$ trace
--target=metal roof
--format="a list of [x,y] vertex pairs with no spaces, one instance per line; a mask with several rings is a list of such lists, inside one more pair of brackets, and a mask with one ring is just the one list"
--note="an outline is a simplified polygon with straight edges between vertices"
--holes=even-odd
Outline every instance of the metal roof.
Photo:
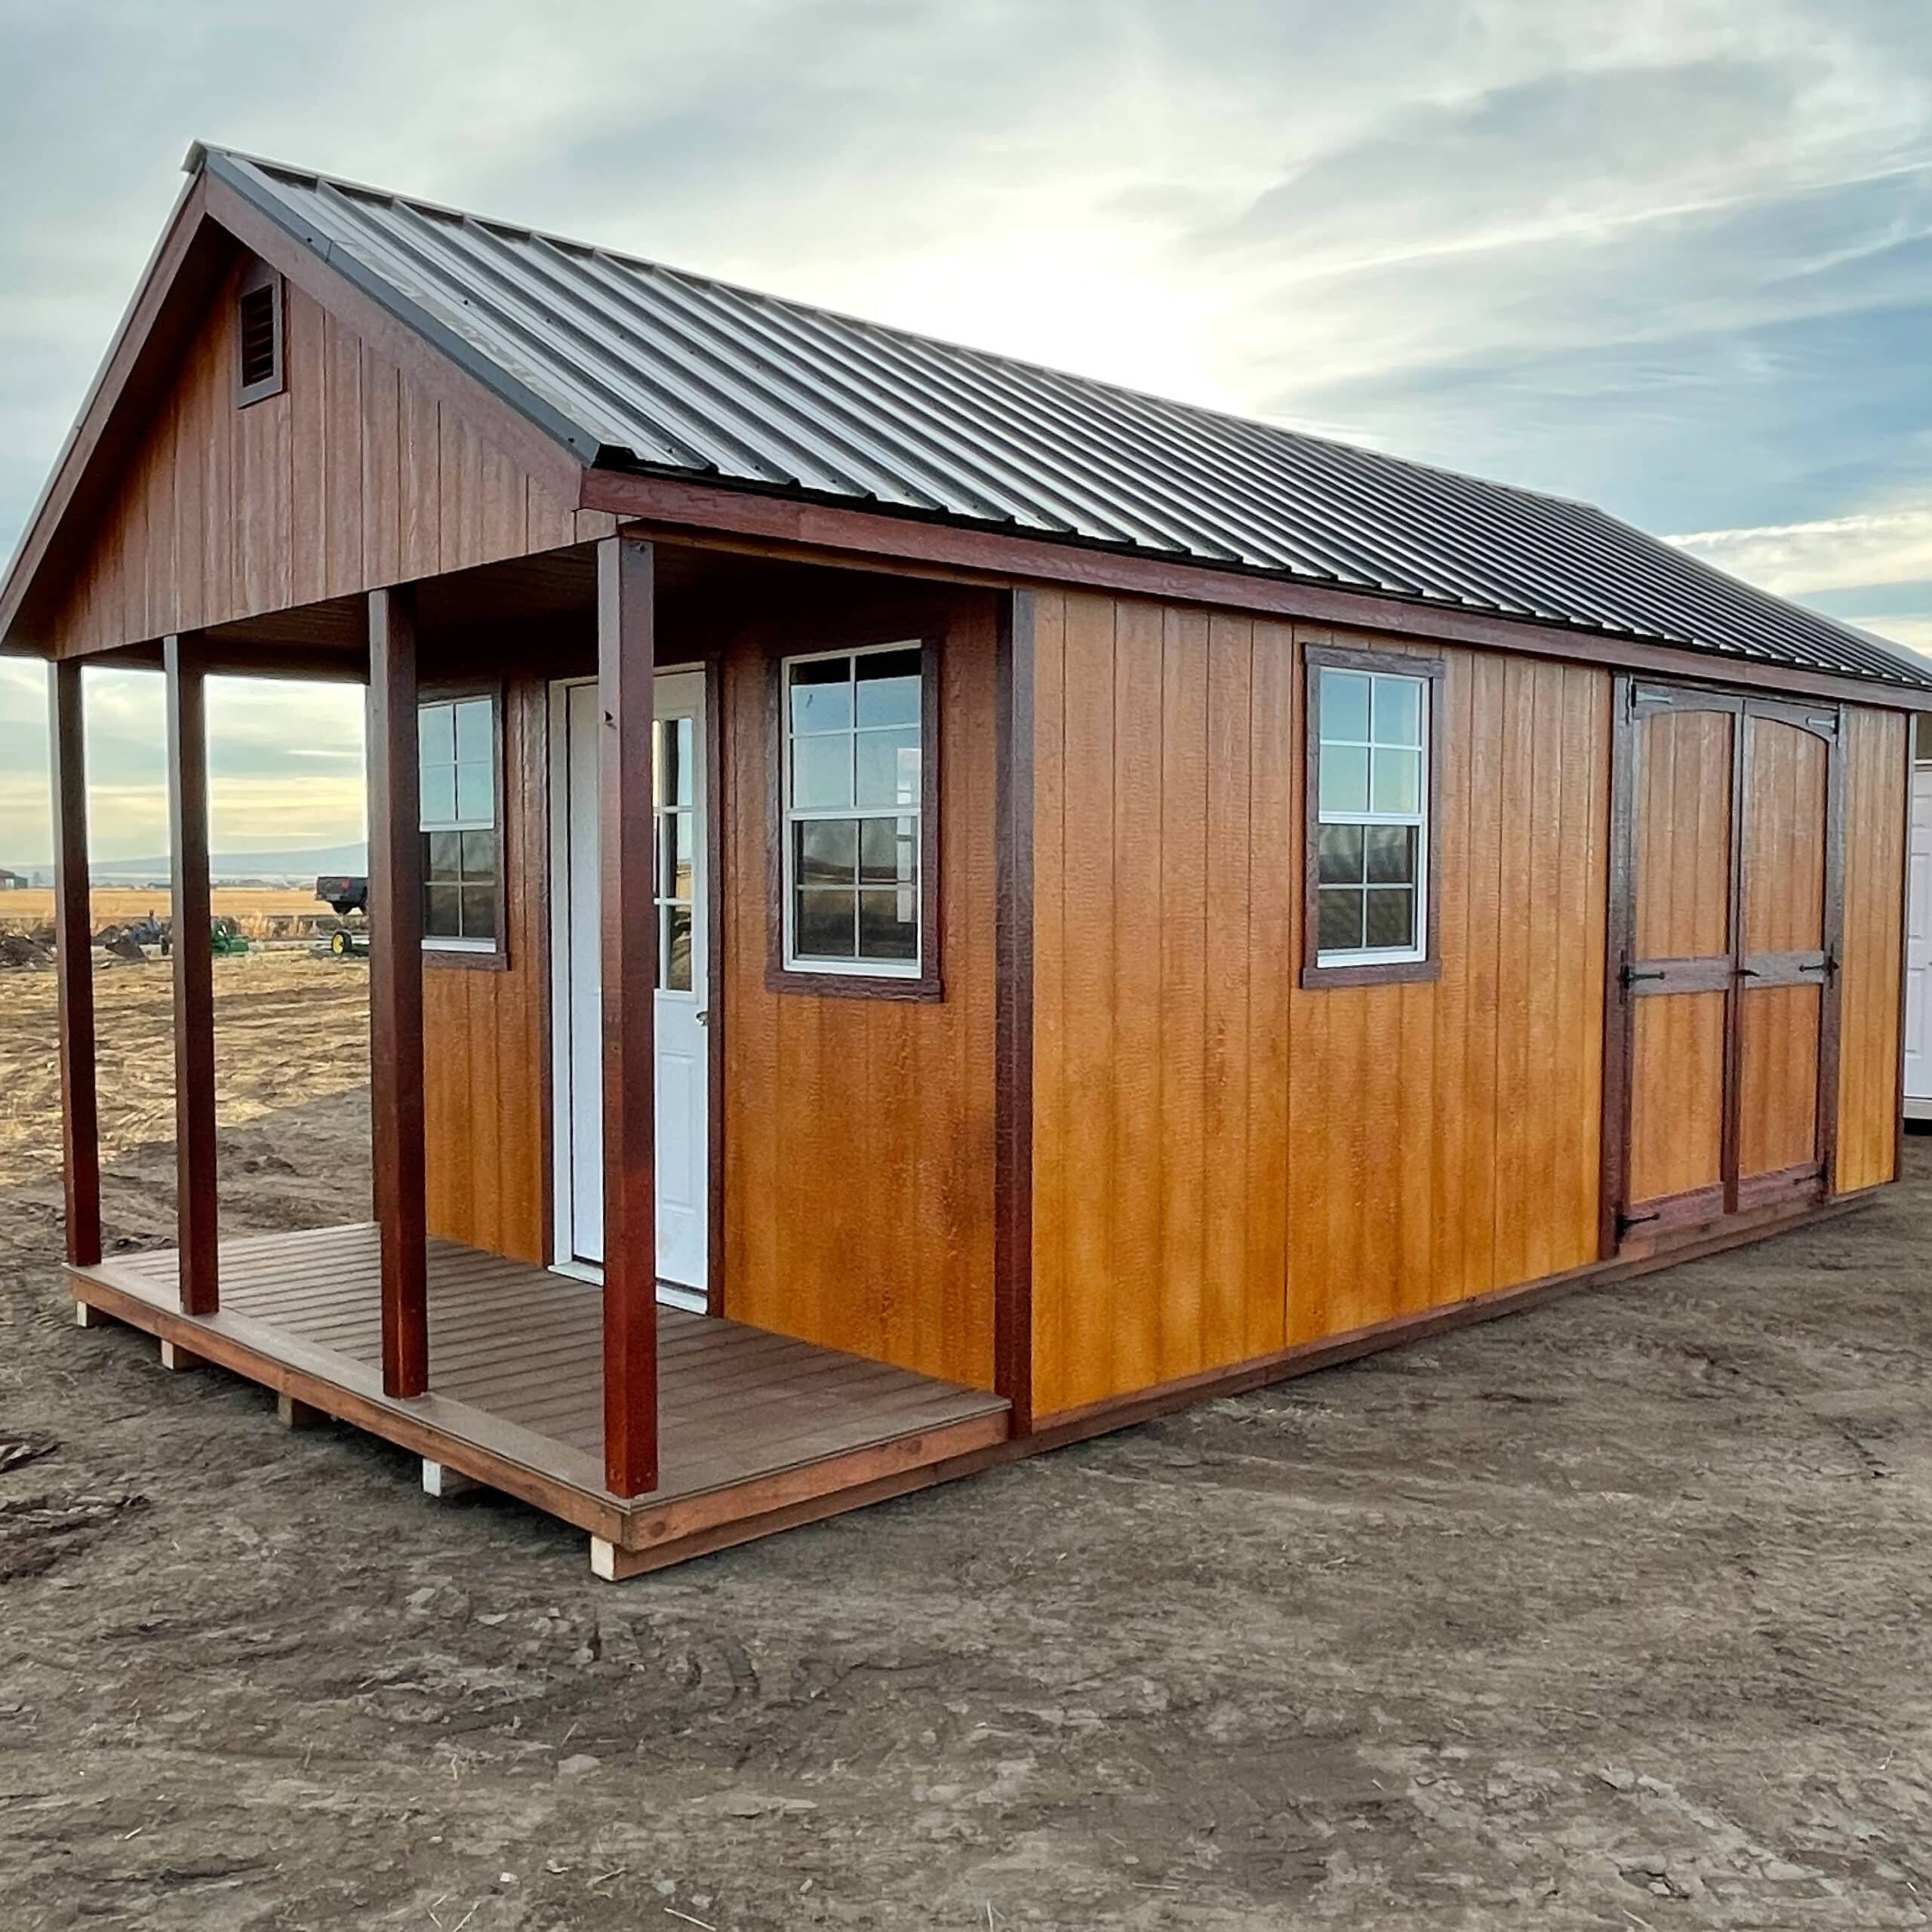
[[595,248],[226,151],[196,149],[188,165],[205,166],[592,465],[695,479],[1366,592],[1406,600],[1690,648],[1718,656],[1932,689],[1932,676],[1848,628],[1742,583],[1586,504],[1484,481],[779,299]]

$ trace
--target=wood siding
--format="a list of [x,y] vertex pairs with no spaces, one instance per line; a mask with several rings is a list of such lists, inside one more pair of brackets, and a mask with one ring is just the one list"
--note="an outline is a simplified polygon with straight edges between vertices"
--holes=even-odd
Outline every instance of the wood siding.
[[551,1244],[548,1122],[549,1105],[547,752],[548,688],[542,679],[518,678],[504,687],[504,811],[507,965],[497,969],[426,953],[424,973],[425,1088],[429,1231],[443,1238],[533,1263],[547,1262]]
[[1447,653],[1442,814],[1435,835],[1443,974],[1435,983],[1298,989],[1302,851],[1300,643],[1371,647],[1377,639],[1092,595],[1041,593],[1037,613],[1034,1215],[1035,1411],[1047,1416],[1590,1263],[1597,1257],[1610,678],[1596,669],[1455,651]]
[[56,655],[90,653],[565,545],[609,529],[608,517],[582,515],[508,459],[292,285],[286,289],[285,392],[240,409],[235,404],[236,270],[220,290],[82,563],[49,638]]
[[1835,1190],[1850,1192],[1896,1178],[1900,1106],[1900,1045],[1904,875],[1909,777],[1906,718],[1855,706],[1847,710],[1847,755],[1849,769],[1844,928],[1841,998],[1841,1042]]
[[[721,664],[723,958],[713,978],[724,1017],[724,1312],[734,1319],[978,1389],[993,1382],[997,606],[992,596],[964,594],[907,605],[903,618],[854,603],[744,624],[724,650]],[[931,1001],[772,989],[766,975],[773,903],[768,832],[771,655],[934,634],[941,635],[942,724],[939,753],[943,999]]]

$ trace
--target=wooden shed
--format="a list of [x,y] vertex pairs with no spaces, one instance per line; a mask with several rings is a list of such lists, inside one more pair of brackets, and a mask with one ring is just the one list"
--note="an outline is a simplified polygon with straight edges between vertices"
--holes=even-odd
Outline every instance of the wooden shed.
[[[211,1361],[420,1454],[432,1489],[461,1475],[514,1494],[589,1531],[599,1574],[617,1577],[1614,1275],[1842,1211],[1896,1177],[1909,721],[1932,681],[1855,632],[1733,581],[1595,510],[937,342],[281,165],[198,148],[184,193],[0,594],[4,648],[51,660],[70,1274],[78,1308],[153,1332],[169,1361]],[[217,1226],[210,968],[200,948],[176,948],[180,1227],[175,1251],[103,1260],[88,957],[82,669],[152,664],[166,676],[177,914],[192,927],[208,903],[203,679],[211,672],[367,681],[373,902],[374,1224],[224,1240]]]

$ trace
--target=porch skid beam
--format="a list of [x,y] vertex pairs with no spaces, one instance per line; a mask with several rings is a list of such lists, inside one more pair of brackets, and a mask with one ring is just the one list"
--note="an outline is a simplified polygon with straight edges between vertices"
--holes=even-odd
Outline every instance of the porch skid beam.
[[371,1124],[374,1190],[380,1257],[381,1350],[384,1393],[396,1398],[423,1395],[429,1387],[421,863],[417,643],[413,592],[407,587],[370,592],[368,611],[370,662],[367,721],[370,835]]
[[184,1313],[213,1315],[219,1307],[216,1110],[205,687],[197,638],[172,634],[164,640],[172,894],[171,943],[173,973],[180,1300]]
[[80,663],[69,660],[51,665],[49,675],[56,974],[60,1078],[63,1096],[66,1242],[68,1262],[79,1267],[96,1264],[103,1258],[102,1243],[95,1011],[92,964],[82,675]]
[[601,540],[598,548],[599,798],[604,1191],[603,1388],[606,1486],[614,1495],[629,1498],[655,1490],[658,1480],[654,1035],[657,922],[653,860],[654,554],[650,544],[620,535]]

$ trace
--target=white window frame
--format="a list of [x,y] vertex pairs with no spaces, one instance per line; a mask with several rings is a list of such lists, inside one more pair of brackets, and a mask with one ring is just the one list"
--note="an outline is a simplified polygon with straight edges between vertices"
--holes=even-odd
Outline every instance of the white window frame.
[[[1434,678],[1392,666],[1386,670],[1346,665],[1318,664],[1313,681],[1318,711],[1317,825],[1415,827],[1417,835],[1413,943],[1405,947],[1316,949],[1315,967],[1321,968],[1414,964],[1429,958],[1429,895],[1432,889],[1430,805],[1432,791],[1431,752],[1433,724]],[[1412,683],[1419,688],[1420,783],[1418,808],[1414,812],[1331,812],[1318,807],[1321,772],[1331,746],[1337,749],[1361,749],[1369,752],[1372,785],[1374,740],[1374,692],[1371,681],[1369,740],[1330,738],[1320,709],[1324,681],[1331,674]],[[1319,912],[1321,884],[1318,878],[1314,906]]]
[[[496,886],[499,909],[506,903],[502,870],[506,858],[500,819],[503,717],[499,694],[492,690],[465,690],[446,697],[418,700],[417,712],[419,755],[419,832],[423,834],[490,830],[498,833],[498,875]],[[489,817],[483,818],[458,816],[431,822],[421,809],[420,755],[422,717],[432,711],[447,710],[451,713],[454,743],[454,713],[458,705],[485,703],[490,707],[491,762]],[[503,936],[500,931],[493,940],[424,934],[420,943],[424,951],[494,956],[503,951]],[[451,760],[453,774],[459,761]]]
[[[923,638],[908,638],[868,645],[841,648],[785,657],[780,663],[780,798],[782,960],[785,972],[808,975],[918,980],[924,977],[928,944],[925,815],[928,762],[932,749],[927,740],[927,679],[931,670]],[[920,656],[919,734],[921,773],[918,798],[912,806],[797,808],[792,806],[794,734],[792,706],[792,673],[797,665],[910,651]],[[806,822],[874,818],[898,820],[911,817],[919,865],[913,893],[917,941],[913,958],[903,961],[799,955],[795,943],[796,900],[795,824]],[[843,734],[856,740],[863,729],[855,724]]]

